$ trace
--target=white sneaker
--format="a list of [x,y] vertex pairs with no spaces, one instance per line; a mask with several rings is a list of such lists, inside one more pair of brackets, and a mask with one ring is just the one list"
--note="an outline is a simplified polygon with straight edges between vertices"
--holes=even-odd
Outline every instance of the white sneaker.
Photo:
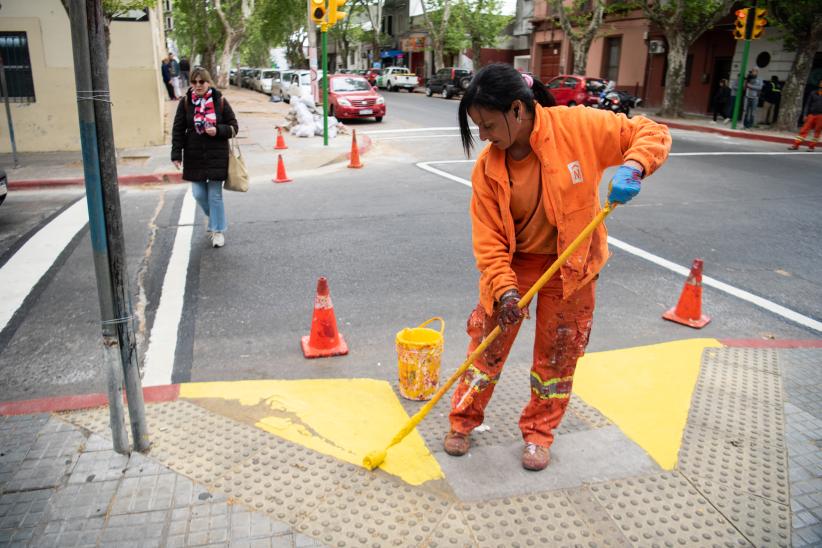
[[212,247],[217,248],[225,246],[225,240],[224,236],[222,232],[212,232]]

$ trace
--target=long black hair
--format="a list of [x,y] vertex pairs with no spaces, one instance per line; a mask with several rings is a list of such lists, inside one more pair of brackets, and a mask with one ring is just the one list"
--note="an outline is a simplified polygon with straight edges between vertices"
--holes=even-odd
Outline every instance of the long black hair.
[[539,80],[528,75],[524,75],[509,64],[503,63],[494,63],[484,67],[477,72],[463,96],[459,105],[458,116],[461,138],[464,150],[469,156],[473,145],[473,138],[469,124],[468,109],[474,106],[506,113],[516,99],[523,102],[527,111],[531,114],[535,112],[534,101],[545,107],[556,106],[556,101],[549,91]]

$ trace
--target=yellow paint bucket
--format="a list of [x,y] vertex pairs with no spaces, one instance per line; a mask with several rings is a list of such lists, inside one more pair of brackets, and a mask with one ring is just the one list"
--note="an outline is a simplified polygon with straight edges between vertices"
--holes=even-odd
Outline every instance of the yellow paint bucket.
[[[398,355],[399,385],[400,394],[405,398],[411,400],[429,400],[438,389],[441,357],[443,349],[443,334],[445,326],[443,318],[433,317],[415,328],[406,328],[398,332],[396,336],[396,347]],[[438,320],[441,324],[441,329],[437,331],[424,326]]]

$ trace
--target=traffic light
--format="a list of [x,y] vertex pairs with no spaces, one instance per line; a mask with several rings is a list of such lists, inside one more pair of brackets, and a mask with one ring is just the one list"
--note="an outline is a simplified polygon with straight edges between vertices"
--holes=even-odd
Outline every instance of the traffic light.
[[347,12],[338,11],[338,8],[343,7],[347,0],[328,0],[329,3],[328,8],[328,20],[329,26],[332,26],[343,19],[347,16]]
[[753,25],[753,29],[751,39],[757,39],[761,37],[764,32],[765,28],[767,24],[767,20],[765,17],[766,13],[766,9],[762,8],[755,8],[755,17]]
[[743,8],[745,9],[740,9],[735,12],[736,16],[735,24],[733,31],[733,35],[736,40],[742,40],[746,39],[746,30],[749,8]]
[[312,21],[317,24],[321,24],[326,22],[326,14],[327,8],[324,0],[310,0],[310,13]]

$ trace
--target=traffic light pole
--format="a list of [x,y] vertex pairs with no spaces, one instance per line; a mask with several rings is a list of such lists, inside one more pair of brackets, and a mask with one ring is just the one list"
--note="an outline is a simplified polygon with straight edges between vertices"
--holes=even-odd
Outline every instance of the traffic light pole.
[[737,93],[736,94],[732,116],[731,128],[736,129],[743,97],[743,93],[745,89],[745,80],[750,44],[750,40],[746,39],[744,42],[740,73],[738,79]]
[[323,130],[324,146],[328,146],[328,88],[329,82],[328,73],[327,50],[327,35],[328,27],[327,23],[321,23],[321,45],[323,84]]

